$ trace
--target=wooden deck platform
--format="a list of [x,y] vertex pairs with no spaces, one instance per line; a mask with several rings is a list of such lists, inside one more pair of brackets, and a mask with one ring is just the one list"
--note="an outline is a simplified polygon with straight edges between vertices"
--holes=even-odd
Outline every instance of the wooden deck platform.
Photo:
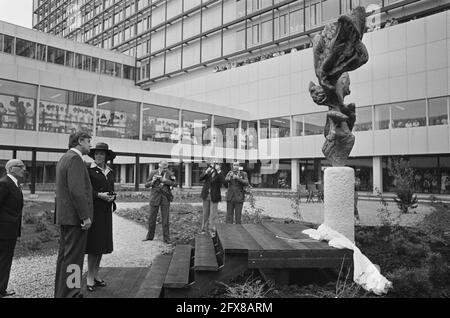
[[170,297],[200,297],[207,294],[217,286],[217,282],[226,283],[249,269],[258,269],[265,279],[270,279],[278,283],[285,284],[289,283],[290,273],[294,270],[305,268],[324,269],[329,268],[338,270],[343,266],[352,267],[353,251],[344,249],[338,249],[331,247],[325,242],[314,240],[301,232],[309,227],[301,223],[265,223],[261,224],[217,224],[217,230],[216,237],[212,238],[204,234],[196,236],[195,248],[188,245],[177,245],[172,255],[158,256],[150,268],[102,268],[100,274],[109,285],[90,293],[86,291],[84,279],[83,292],[87,298],[117,298],[134,297],[143,298]]

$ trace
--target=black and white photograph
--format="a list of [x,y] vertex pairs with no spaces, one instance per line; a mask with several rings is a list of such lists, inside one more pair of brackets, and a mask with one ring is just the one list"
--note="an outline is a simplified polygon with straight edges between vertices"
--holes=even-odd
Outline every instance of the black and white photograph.
[[298,310],[300,299],[345,299],[450,298],[450,0],[0,0],[0,304],[25,299],[84,298],[111,299],[144,299],[154,302],[170,301],[165,314],[280,313],[283,309]]

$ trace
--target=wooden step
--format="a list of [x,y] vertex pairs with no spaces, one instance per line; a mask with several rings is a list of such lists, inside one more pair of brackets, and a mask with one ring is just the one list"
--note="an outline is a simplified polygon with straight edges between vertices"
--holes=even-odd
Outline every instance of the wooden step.
[[207,234],[199,234],[195,236],[195,252],[194,269],[197,271],[218,271],[218,264],[217,260],[214,246],[212,238]]
[[136,298],[158,298],[161,296],[161,292],[165,278],[173,255],[158,255],[153,262],[151,266],[136,295]]
[[189,245],[176,245],[166,276],[163,286],[166,288],[182,288],[186,287],[189,283],[189,278],[191,259],[191,255],[192,247]]

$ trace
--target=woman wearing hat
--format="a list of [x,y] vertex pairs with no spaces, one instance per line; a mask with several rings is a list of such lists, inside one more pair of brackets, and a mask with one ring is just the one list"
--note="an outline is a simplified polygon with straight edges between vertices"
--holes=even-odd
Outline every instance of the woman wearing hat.
[[113,249],[112,218],[112,212],[116,209],[114,187],[115,174],[106,163],[117,156],[109,147],[106,143],[97,143],[95,148],[91,149],[89,156],[95,160],[89,166],[89,174],[93,190],[94,202],[94,214],[92,227],[88,230],[88,238],[85,252],[88,256],[87,290],[92,292],[98,287],[103,287],[107,285],[98,275],[102,255],[111,253]]

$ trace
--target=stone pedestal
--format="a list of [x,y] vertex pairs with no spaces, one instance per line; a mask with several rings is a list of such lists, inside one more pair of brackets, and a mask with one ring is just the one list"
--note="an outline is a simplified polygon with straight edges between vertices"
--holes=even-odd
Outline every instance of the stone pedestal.
[[324,224],[343,235],[354,242],[354,186],[355,178],[354,169],[347,167],[330,167],[325,169],[324,178]]

